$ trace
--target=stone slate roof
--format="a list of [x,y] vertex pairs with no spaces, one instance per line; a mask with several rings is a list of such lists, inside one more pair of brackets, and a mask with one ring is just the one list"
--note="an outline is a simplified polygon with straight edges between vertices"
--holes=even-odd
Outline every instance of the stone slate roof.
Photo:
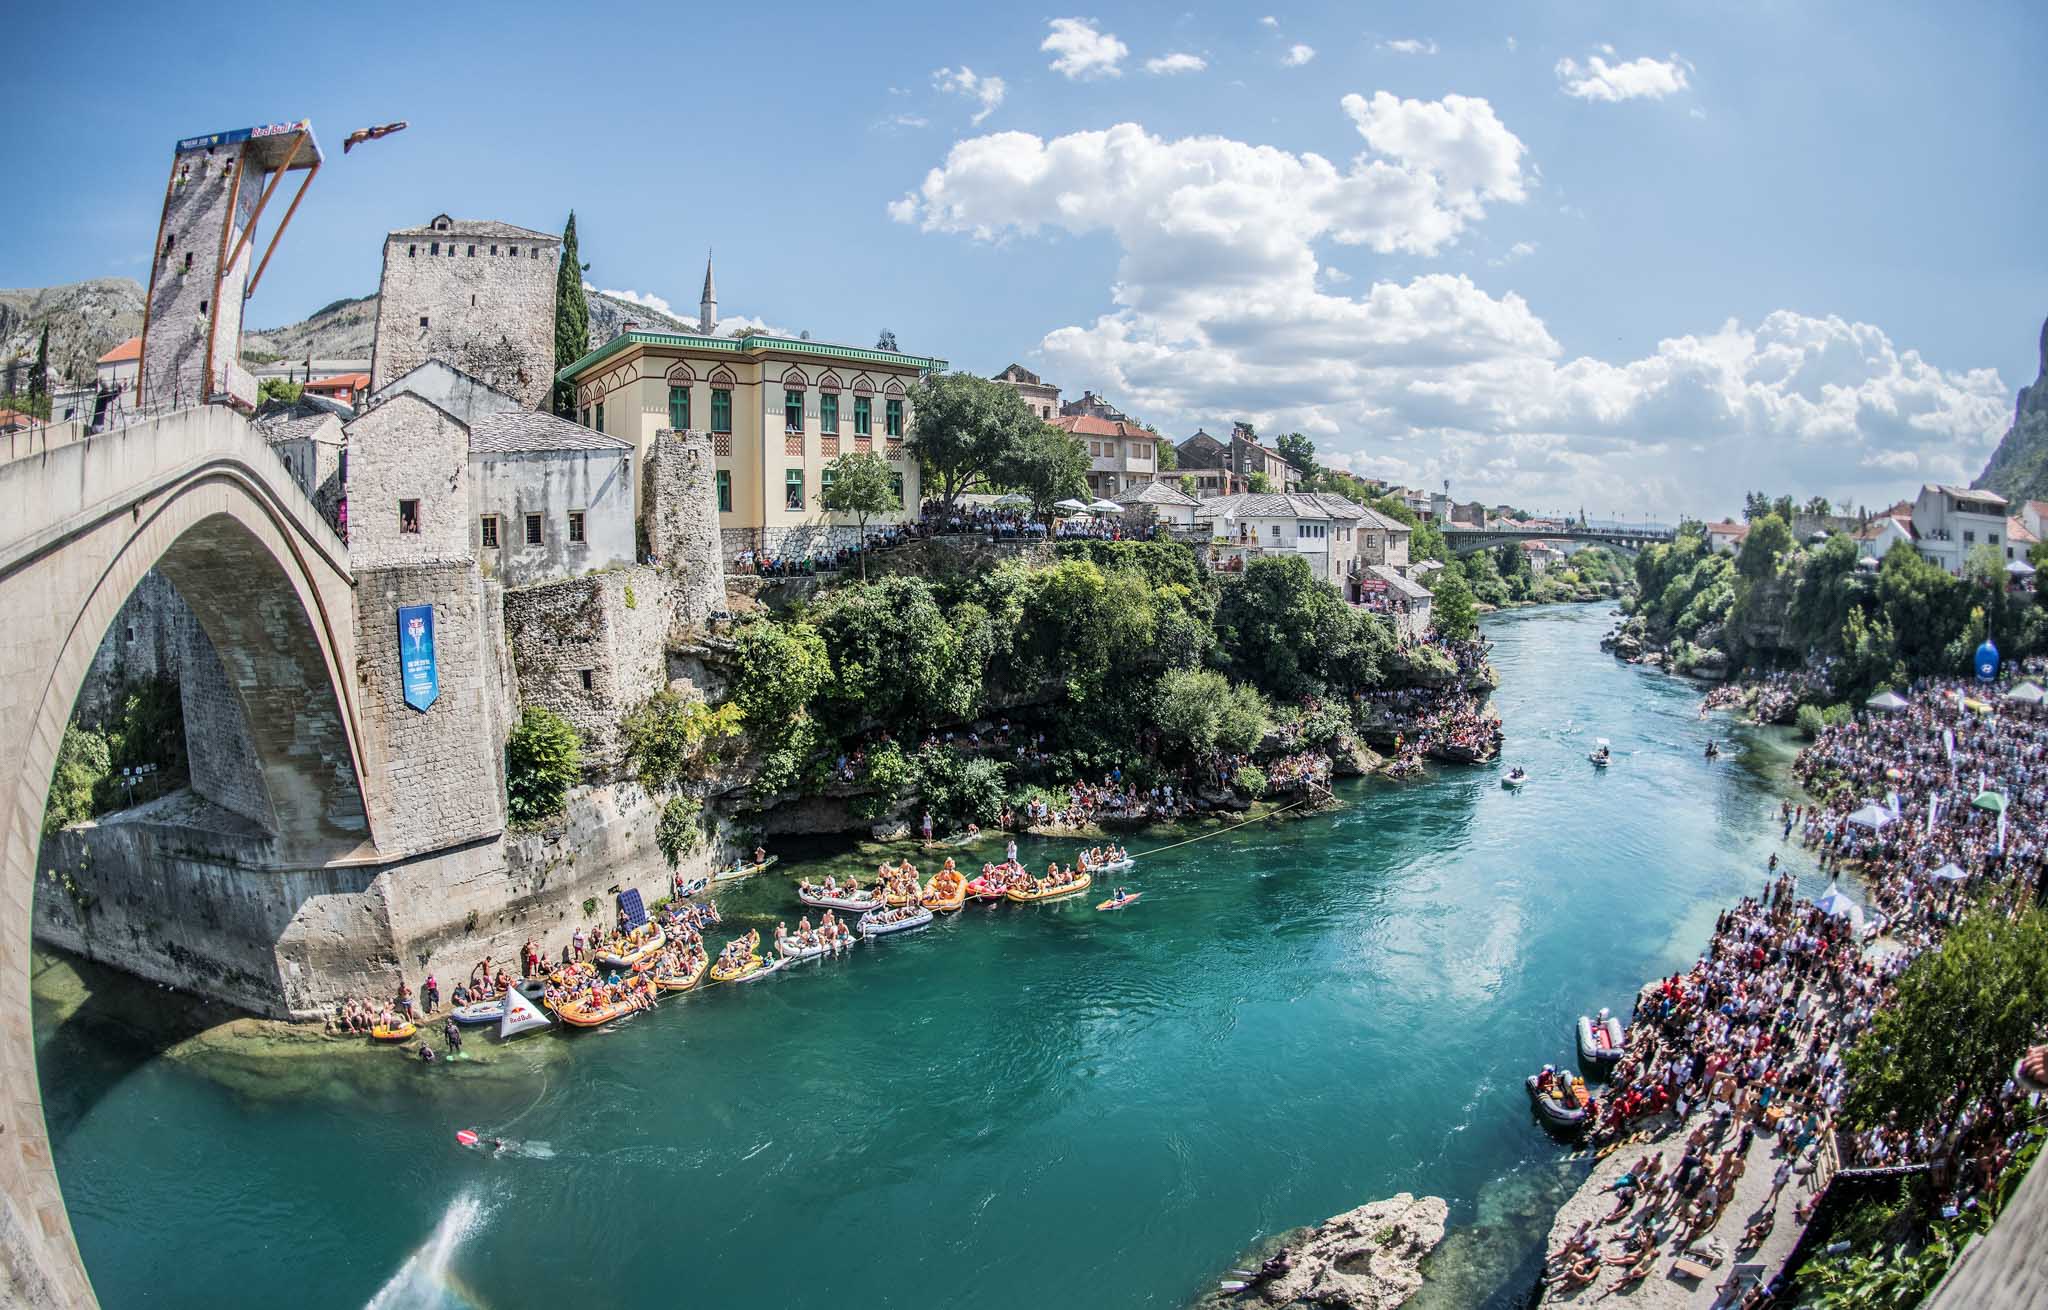
[[1187,507],[1199,507],[1203,502],[1162,481],[1153,480],[1114,498],[1117,503],[1127,505],[1148,504]]
[[344,423],[353,416],[353,410],[346,405],[318,394],[302,394],[299,400],[288,405],[276,402],[267,403],[253,418],[252,423],[268,443],[275,444],[294,439],[314,436],[330,417]]
[[394,229],[389,233],[389,237],[478,237],[503,239],[507,238],[559,243],[561,239],[560,235],[537,231],[494,220],[459,219],[440,215],[451,225],[444,230],[434,228],[434,220],[420,226]]
[[1388,584],[1389,589],[1410,601],[1431,599],[1431,593],[1425,588],[1401,575],[1398,570],[1386,565],[1370,565],[1367,571]]
[[546,413],[521,410],[482,417],[471,430],[469,447],[472,454],[498,454],[587,451],[627,451],[633,448],[631,443]]
[[1221,517],[1227,514],[1243,517],[1288,518],[1315,520],[1363,520],[1388,529],[1406,530],[1405,526],[1332,493],[1243,493],[1201,501],[1205,517]]

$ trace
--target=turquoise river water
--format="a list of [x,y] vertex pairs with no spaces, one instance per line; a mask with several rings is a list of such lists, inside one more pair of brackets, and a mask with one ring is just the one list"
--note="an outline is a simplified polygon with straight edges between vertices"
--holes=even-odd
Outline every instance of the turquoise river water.
[[[86,1022],[38,1011],[43,1086],[61,1181],[88,1269],[106,1306],[498,1307],[645,1302],[802,1307],[1183,1307],[1263,1237],[1405,1189],[1447,1197],[1453,1225],[1422,1306],[1512,1306],[1526,1290],[1550,1210],[1578,1175],[1532,1119],[1520,1079],[1539,1064],[1569,1058],[1575,1016],[1600,1004],[1626,1009],[1638,983],[1695,955],[1721,905],[1762,884],[1790,747],[1779,735],[1746,732],[1718,765],[1701,750],[1727,723],[1697,719],[1697,693],[1678,681],[1618,664],[1598,651],[1604,606],[1520,611],[1490,618],[1510,762],[1534,775],[1522,792],[1502,790],[1499,767],[1440,770],[1412,783],[1340,783],[1341,811],[1294,822],[1262,822],[1142,860],[1126,880],[1146,897],[1122,914],[1097,913],[1093,896],[1047,906],[984,906],[750,986],[679,997],[608,1030],[521,1038],[489,1065],[415,1067],[391,1052],[348,1048],[313,1057],[299,1076],[231,1080]],[[787,876],[769,876],[720,897],[730,925],[796,915]],[[453,1145],[458,1127],[500,1133],[515,1145],[493,1158]],[[1611,737],[1618,760],[1602,774],[1584,760],[1595,736]],[[1073,843],[1030,842],[1026,862],[1070,857]],[[1130,839],[1140,854],[1184,835],[1165,829]]]

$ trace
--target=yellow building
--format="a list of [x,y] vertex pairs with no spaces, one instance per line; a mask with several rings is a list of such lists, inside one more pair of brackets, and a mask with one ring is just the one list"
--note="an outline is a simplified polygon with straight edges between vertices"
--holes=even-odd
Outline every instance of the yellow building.
[[[635,444],[643,461],[655,433],[665,430],[708,432],[713,446],[719,522],[727,558],[746,550],[802,555],[854,542],[859,528],[851,515],[828,515],[818,506],[828,464],[843,453],[872,451],[888,459],[899,480],[902,511],[870,519],[870,529],[916,516],[920,500],[919,469],[904,444],[911,418],[908,388],[921,374],[945,371],[947,361],[894,352],[759,335],[736,337],[628,328],[557,375],[575,388],[578,421]],[[714,328],[715,305],[708,270],[703,327]]]

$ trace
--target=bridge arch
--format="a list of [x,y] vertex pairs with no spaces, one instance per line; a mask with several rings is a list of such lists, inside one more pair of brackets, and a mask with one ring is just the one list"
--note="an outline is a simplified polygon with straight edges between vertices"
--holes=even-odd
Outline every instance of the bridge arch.
[[15,452],[0,465],[0,657],[0,1082],[0,1290],[28,1305],[94,1305],[63,1204],[42,1114],[30,1017],[29,963],[42,820],[59,745],[101,639],[144,573],[157,567],[179,591],[218,652],[247,729],[257,768],[247,794],[223,798],[268,831],[282,853],[333,859],[370,847],[355,689],[353,592],[346,551],[258,434],[233,411],[210,408],[186,411],[93,437]]

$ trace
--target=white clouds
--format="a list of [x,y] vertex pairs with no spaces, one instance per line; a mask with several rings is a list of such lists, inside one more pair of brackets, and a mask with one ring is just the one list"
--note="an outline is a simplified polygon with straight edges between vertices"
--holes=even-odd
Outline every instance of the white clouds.
[[[1676,54],[1661,62],[1646,56],[1625,62],[1611,63],[1600,54],[1593,54],[1582,64],[1570,57],[1560,59],[1554,69],[1566,96],[1598,102],[1619,102],[1638,98],[1661,99],[1686,89],[1688,82],[1686,67]],[[1614,52],[1612,46],[1602,46],[1601,50],[1611,56]]]
[[1145,64],[1147,72],[1156,75],[1172,75],[1201,72],[1208,67],[1207,61],[1201,56],[1185,52],[1173,52],[1166,55],[1148,59]]
[[1128,47],[1112,34],[1099,31],[1093,19],[1059,18],[1050,21],[1051,31],[1039,48],[1056,56],[1049,67],[1072,81],[1121,76],[1121,62],[1129,53]]
[[1515,53],[1518,49],[1518,40],[1514,35],[1510,34],[1505,39],[1506,47],[1510,53]]
[[585,290],[596,291],[602,295],[651,309],[668,317],[675,318],[679,317],[665,298],[651,293],[644,294],[631,290],[598,289],[585,281]]
[[879,129],[920,129],[929,126],[929,120],[922,115],[911,113],[900,113],[886,117],[875,125]]
[[1261,25],[1270,28],[1277,28],[1279,25],[1279,20],[1274,15],[1266,15],[1259,20]]
[[959,69],[943,68],[934,72],[932,78],[933,87],[942,92],[961,95],[974,100],[979,104],[979,109],[971,116],[971,124],[979,125],[1002,104],[1006,93],[1006,84],[1002,78],[994,76],[979,76],[964,64]]
[[1490,266],[1501,267],[1533,255],[1539,249],[1535,243],[1524,241],[1517,241],[1502,255],[1488,260]]
[[1282,59],[1283,64],[1292,67],[1297,67],[1307,64],[1316,56],[1315,48],[1306,44],[1297,43],[1291,46]]
[[1438,46],[1432,38],[1428,40],[1408,38],[1379,42],[1379,48],[1392,53],[1407,55],[1434,55],[1438,53]]
[[[1091,386],[1174,432],[1229,416],[1314,434],[1333,460],[1423,486],[1450,477],[1465,494],[1529,505],[1719,514],[1733,508],[1760,466],[1785,488],[1881,503],[1921,481],[1968,481],[2004,428],[2010,397],[1994,370],[1941,371],[1870,325],[1785,311],[1663,341],[1641,358],[1619,363],[1569,355],[1520,294],[1485,292],[1465,276],[1433,271],[1402,282],[1361,278],[1356,292],[1317,256],[1329,243],[1427,257],[1452,244],[1498,204],[1523,201],[1532,184],[1523,146],[1482,99],[1405,100],[1383,93],[1342,102],[1368,148],[1348,163],[1222,138],[1162,139],[1133,124],[1051,138],[1007,132],[962,141],[891,214],[900,221],[988,242],[1046,232],[1109,235],[1121,256],[1099,315],[1048,331],[1040,344],[1049,368],[1072,392]],[[1499,262],[1522,260],[1535,248],[1516,242]]]

